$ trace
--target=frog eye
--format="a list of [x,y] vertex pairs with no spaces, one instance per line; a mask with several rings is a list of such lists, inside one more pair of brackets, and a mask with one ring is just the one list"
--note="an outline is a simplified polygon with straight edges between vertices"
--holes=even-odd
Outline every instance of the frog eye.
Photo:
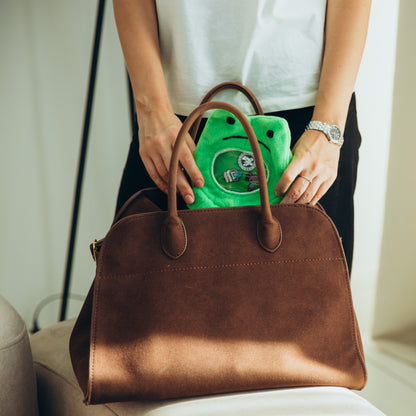
[[228,124],[232,125],[235,124],[235,119],[232,117],[227,117],[227,120],[226,120]]
[[266,133],[267,137],[272,138],[273,138],[274,134],[274,131],[272,130],[268,130]]

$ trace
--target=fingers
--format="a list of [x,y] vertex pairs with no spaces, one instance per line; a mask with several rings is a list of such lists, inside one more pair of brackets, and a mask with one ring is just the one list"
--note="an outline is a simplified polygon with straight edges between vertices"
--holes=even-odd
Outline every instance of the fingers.
[[[288,191],[292,184],[298,176],[304,169],[304,165],[301,160],[297,159],[296,155],[283,173],[280,179],[275,188],[276,195],[284,195]],[[292,191],[292,197],[289,199],[295,199],[296,195],[300,188],[298,188]]]
[[284,172],[275,189],[276,195],[285,195],[281,202],[282,203],[309,203],[314,196],[320,185],[316,179],[315,175],[304,170],[305,164],[303,159],[295,156],[292,161]]
[[[163,155],[157,153],[152,155],[151,157],[142,157],[143,162],[149,175],[159,189],[166,193],[168,192],[169,170],[171,152],[166,151]],[[180,167],[178,167],[177,182],[177,189],[187,204],[192,204],[194,201],[194,194],[190,185],[184,173]]]
[[193,204],[195,200],[194,194],[192,190],[192,188],[189,183],[181,168],[178,168],[177,185],[177,189],[186,203],[189,205]]
[[312,199],[315,195],[320,186],[317,180],[310,179],[305,175],[303,176],[298,176],[285,196],[282,201],[282,203],[299,203],[308,204]]
[[[193,204],[195,200],[194,194],[191,186],[185,174],[185,171],[189,176],[189,177],[196,187],[202,187],[204,183],[203,177],[195,162],[190,146],[189,139],[192,143],[192,148],[195,148],[193,140],[189,137],[181,152],[179,161],[182,168],[178,167],[177,184],[177,189],[186,203],[189,205]],[[172,147],[168,151],[164,152],[163,156],[165,167],[168,166],[166,173],[166,182],[168,182],[168,176],[169,178],[168,170],[170,167],[170,163],[172,155],[172,149],[174,142],[173,140]]]
[[[177,125],[170,125],[157,134],[144,134],[144,131],[139,131],[140,149],[140,155],[147,171],[154,182],[163,192],[167,193],[168,189],[169,171],[173,147],[180,127],[180,123]],[[184,172],[185,170],[196,187],[202,187],[204,184],[204,180],[202,175],[194,160],[192,153],[195,148],[194,140],[188,135],[182,148],[179,161],[184,170],[178,168],[177,183],[177,189],[187,204],[192,204],[194,201],[194,194],[191,186]]]
[[158,164],[158,169],[155,165],[152,159],[147,157],[142,157],[142,160],[145,167],[150,177],[158,188],[167,194],[168,190],[167,180],[165,180],[166,175],[162,175],[158,173],[162,170],[161,165],[165,166],[161,160]]
[[196,164],[193,156],[193,152],[195,148],[195,145],[193,140],[189,135],[186,141],[186,145],[184,146],[180,156],[180,162],[182,166],[196,187],[201,188],[204,184],[204,179],[202,174]]
[[300,197],[295,201],[292,201],[302,204],[310,204],[310,203],[315,196],[317,192],[320,188],[320,183],[318,179],[319,178],[313,178],[315,179],[311,180],[306,176],[300,176],[297,178],[297,182],[302,181],[305,188]]
[[275,190],[276,195],[284,195],[281,203],[295,203],[315,205],[319,200],[328,190],[335,180],[337,175],[339,156],[339,147],[329,143],[321,132],[306,131],[297,142],[293,150],[293,158],[291,162],[283,173],[281,178],[277,184]]
[[335,180],[330,178],[326,180],[322,180],[323,176],[322,175],[312,178],[303,172],[293,181],[293,183],[280,203],[294,203],[314,205],[318,202],[331,186],[334,181]]
[[316,205],[323,196],[328,190],[331,186],[333,182],[329,181],[327,181],[322,184],[314,196],[309,203],[311,205]]

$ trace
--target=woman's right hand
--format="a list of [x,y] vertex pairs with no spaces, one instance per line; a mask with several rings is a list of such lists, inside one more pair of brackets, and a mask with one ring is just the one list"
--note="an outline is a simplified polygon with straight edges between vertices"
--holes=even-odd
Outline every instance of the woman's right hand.
[[[182,123],[175,115],[169,100],[169,96],[166,85],[159,44],[157,11],[155,0],[128,1],[120,0],[113,0],[114,14],[121,43],[129,74],[136,106],[139,129],[140,155],[147,171],[154,182],[161,190],[167,193],[169,167],[174,143]],[[195,147],[193,140],[188,136],[180,154],[180,163],[196,187],[202,187],[204,182],[203,176],[195,164],[192,154]],[[181,169],[178,173],[177,188],[187,204],[192,204],[194,200],[194,193],[184,173]]]
[[[173,147],[178,133],[182,125],[181,121],[170,109],[164,110],[138,110],[139,138],[140,155],[147,171],[154,182],[163,192],[167,193],[168,189],[168,184],[169,170]],[[195,143],[188,133],[180,155],[180,164],[189,176],[191,180],[196,187],[202,187],[204,184],[204,179],[200,171],[195,162],[192,154],[195,149]],[[191,186],[181,168],[178,169],[177,189],[187,204],[191,205],[195,199]]]

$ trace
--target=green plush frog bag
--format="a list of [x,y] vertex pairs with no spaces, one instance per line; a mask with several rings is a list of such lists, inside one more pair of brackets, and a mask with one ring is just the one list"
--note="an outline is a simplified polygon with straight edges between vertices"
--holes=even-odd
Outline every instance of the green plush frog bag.
[[[256,165],[249,141],[241,124],[235,116],[225,110],[217,109],[211,113],[202,132],[194,153],[195,161],[205,179],[205,185],[201,188],[194,187],[195,201],[189,208],[202,208],[236,206],[259,205],[260,199]],[[256,115],[247,117],[255,133],[260,146],[264,162],[268,187],[268,192],[271,204],[278,204],[282,198],[275,195],[274,189],[282,174],[292,159],[292,155],[290,147],[290,132],[288,124],[285,119],[273,116]],[[244,87],[239,84],[232,84],[233,89],[237,85],[239,90],[244,92],[252,97],[252,93]],[[227,89],[230,84],[226,82]]]

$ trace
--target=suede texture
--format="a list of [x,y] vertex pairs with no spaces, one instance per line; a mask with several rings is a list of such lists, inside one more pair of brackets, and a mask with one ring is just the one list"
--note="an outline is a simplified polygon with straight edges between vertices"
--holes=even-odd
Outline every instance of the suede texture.
[[[361,389],[366,383],[366,374],[362,346],[353,308],[345,259],[339,237],[331,220],[321,209],[302,205],[271,205],[273,216],[278,219],[282,230],[282,241],[277,251],[270,253],[261,247],[256,237],[256,230],[261,211],[257,206],[178,211],[186,232],[187,242],[184,254],[174,261],[161,249],[161,230],[166,217],[166,211],[159,211],[127,215],[115,222],[103,241],[98,260],[96,277],[71,337],[71,357],[75,373],[88,402],[93,403],[140,399],[158,399],[278,387],[327,385]],[[144,196],[139,193],[130,203],[135,203]]]

